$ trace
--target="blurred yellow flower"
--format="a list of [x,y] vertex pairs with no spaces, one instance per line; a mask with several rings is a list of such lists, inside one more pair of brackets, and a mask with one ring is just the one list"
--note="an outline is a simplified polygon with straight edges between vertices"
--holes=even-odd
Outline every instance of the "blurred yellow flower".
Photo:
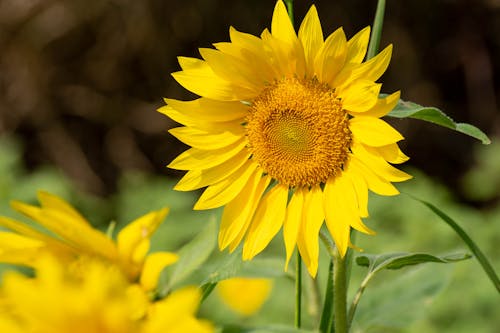
[[167,208],[151,212],[137,219],[126,226],[119,232],[116,243],[103,233],[97,230],[69,204],[60,198],[47,192],[39,191],[38,196],[41,205],[38,207],[15,201],[11,203],[12,208],[33,220],[36,224],[28,224],[5,217],[0,217],[0,225],[12,231],[0,231],[0,262],[36,266],[41,253],[48,252],[69,263],[83,255],[92,256],[103,259],[120,267],[129,279],[134,282],[138,281],[147,290],[155,289],[160,274],[163,268],[175,262],[178,258],[176,254],[168,252],[156,252],[148,255],[150,244],[150,238],[169,212]]
[[274,10],[270,31],[265,29],[259,37],[229,29],[231,42],[214,43],[215,49],[203,48],[199,50],[203,59],[178,57],[181,71],[171,74],[183,87],[202,97],[193,101],[165,100],[167,104],[158,111],[186,126],[172,129],[170,133],[191,147],[169,164],[170,169],[189,170],[174,188],[183,192],[207,187],[193,209],[209,209],[224,206],[219,236],[219,248],[232,251],[243,241],[243,260],[249,260],[262,251],[283,226],[287,265],[296,246],[311,275],[316,276],[319,255],[318,234],[324,220],[342,256],[350,245],[350,228],[369,234],[374,234],[360,219],[368,216],[368,190],[383,195],[395,195],[399,193],[392,183],[406,180],[412,177],[390,165],[408,160],[396,144],[404,137],[380,118],[390,112],[399,101],[399,91],[379,99],[381,84],[376,82],[386,70],[391,59],[392,44],[371,59],[363,63],[371,30],[367,27],[348,40],[340,27],[325,39],[316,8],[312,5],[296,34],[283,2],[278,0]]
[[273,283],[272,279],[258,278],[231,278],[220,282],[217,284],[217,291],[221,299],[229,308],[242,315],[247,316],[251,316],[260,310],[262,306],[268,298],[272,289]]
[[15,272],[6,273],[0,291],[0,331],[8,333],[169,333],[209,333],[214,331],[212,325],[196,318],[195,314],[201,297],[200,291],[193,287],[178,290],[158,302],[151,304],[144,290],[136,284],[131,284],[119,269],[115,265],[110,266],[94,259],[81,258],[67,266],[51,256],[42,256],[39,260],[36,278],[30,278]]

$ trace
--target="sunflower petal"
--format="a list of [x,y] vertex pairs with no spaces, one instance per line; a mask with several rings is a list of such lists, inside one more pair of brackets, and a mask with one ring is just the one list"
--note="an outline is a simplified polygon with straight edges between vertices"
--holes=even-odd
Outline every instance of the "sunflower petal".
[[304,201],[304,196],[303,189],[297,188],[294,193],[287,208],[286,215],[283,226],[283,233],[286,251],[286,259],[285,270],[287,270],[290,259],[295,247],[297,240],[297,236],[299,232],[300,225],[302,224],[302,212]]
[[325,218],[323,206],[323,193],[319,185],[312,188],[306,195],[304,204],[302,229],[300,233],[302,240],[298,242],[299,252],[300,250],[302,255],[305,251],[308,255],[304,257],[304,262],[308,270],[312,277],[315,277],[318,269],[319,249],[318,234]]
[[190,101],[183,101],[172,99],[165,99],[166,103],[176,110],[180,112],[187,117],[196,119],[200,121],[219,122],[226,122],[244,118],[249,113],[249,107],[239,101],[229,102],[224,102],[212,100],[205,98],[200,98]]
[[383,158],[388,162],[395,164],[400,164],[405,162],[410,158],[404,154],[398,147],[397,143],[387,145],[378,147],[374,147],[366,146],[366,149],[373,154],[379,155]]
[[315,74],[320,82],[331,82],[340,70],[343,67],[346,55],[346,47],[347,43],[345,34],[342,28],[339,28],[327,38],[315,57],[314,62]]
[[368,80],[357,80],[346,88],[339,90],[339,94],[342,100],[342,106],[345,110],[349,111],[353,111],[362,112],[368,110],[374,106],[377,102],[379,93],[380,93],[381,85]]
[[231,254],[235,250],[242,240],[252,222],[254,214],[260,202],[260,200],[263,194],[268,187],[271,181],[271,177],[267,176],[263,176],[256,191],[251,204],[250,212],[245,223],[239,232],[235,236],[235,237],[229,244],[229,250]]
[[230,82],[219,77],[214,72],[204,60],[199,62],[193,62],[190,68],[179,72],[172,73],[172,75],[177,82],[185,88],[200,96],[216,100],[227,101],[231,101],[246,100],[254,96],[254,92],[248,89],[234,85]]
[[399,191],[388,181],[378,176],[371,168],[367,166],[356,157],[356,155],[353,155],[350,160],[349,167],[355,176],[364,178],[367,185],[370,190],[380,195],[389,196],[393,196],[399,194]]
[[151,212],[138,218],[126,226],[118,233],[117,240],[118,251],[119,251],[121,257],[128,261],[135,263],[142,263],[144,260],[149,249],[149,241],[151,236],[163,221],[169,212],[169,208],[164,208],[159,210]]
[[159,278],[162,271],[165,267],[170,265],[176,262],[179,258],[177,254],[169,252],[156,252],[149,255],[145,258],[140,279],[140,283],[144,290],[149,291],[153,290],[157,287]]
[[364,144],[376,147],[385,146],[404,139],[404,137],[396,130],[384,121],[378,118],[358,116],[349,120],[349,127],[355,138]]
[[236,197],[242,190],[257,167],[256,163],[248,159],[239,170],[220,182],[209,186],[205,190],[196,203],[194,207],[195,210],[200,210],[216,208],[225,205]]
[[203,150],[196,148],[189,149],[173,160],[168,166],[169,168],[181,170],[201,170],[211,168],[227,161],[243,150],[246,145],[246,140],[243,139],[231,145],[226,147],[214,150]]
[[218,241],[220,250],[224,250],[228,246],[236,239],[239,234],[244,234],[254,213],[258,203],[262,196],[270,181],[269,177],[262,178],[262,170],[257,169],[251,177],[248,182],[247,190],[242,192],[225,206],[222,216]]
[[271,32],[274,37],[287,43],[291,44],[296,43],[297,37],[286,8],[284,3],[280,0],[276,4],[274,10],[272,18],[271,28]]
[[370,30],[369,26],[360,31],[347,42],[347,48],[346,63],[353,63],[357,64],[361,63],[364,58],[365,57],[369,40]]
[[350,226],[356,215],[350,199],[353,189],[348,187],[346,183],[346,178],[341,176],[336,178],[330,178],[325,185],[324,194],[324,209],[327,227],[335,242],[335,244],[342,258],[346,253],[350,237]]
[[285,218],[286,212],[286,207],[288,196],[288,187],[283,185],[276,185],[264,196],[260,202],[246,237],[243,249],[243,260],[249,260],[259,253],[265,248],[280,229]]
[[392,166],[383,159],[380,155],[371,153],[371,152],[364,148],[363,144],[359,144],[354,143],[351,148],[355,156],[366,165],[370,166],[371,170],[381,178],[391,182],[399,182],[411,179],[412,176]]
[[176,137],[180,141],[192,147],[205,150],[212,149],[220,149],[229,146],[233,144],[245,136],[245,130],[243,126],[236,126],[230,127],[228,126],[225,131],[217,133],[204,131],[191,127],[179,127],[170,129],[169,133]]
[[190,191],[214,184],[223,180],[230,176],[240,168],[248,159],[250,155],[250,152],[243,150],[227,161],[221,164],[205,170],[191,170],[187,172],[175,186],[174,189],[178,191]]
[[376,104],[370,109],[362,113],[358,114],[354,112],[349,112],[353,115],[360,115],[374,117],[379,118],[384,116],[388,114],[397,104],[400,98],[400,92],[398,91],[382,99],[378,99]]
[[201,55],[205,60],[214,72],[215,74],[232,83],[250,90],[257,94],[259,90],[263,86],[263,82],[260,77],[256,72],[249,70],[249,66],[240,60],[232,56],[217,50],[206,48],[200,48],[199,50]]
[[321,25],[316,8],[313,4],[303,20],[299,29],[298,36],[303,46],[305,55],[307,71],[308,76],[312,77],[314,74],[314,60],[316,55],[322,46],[323,44],[323,34]]

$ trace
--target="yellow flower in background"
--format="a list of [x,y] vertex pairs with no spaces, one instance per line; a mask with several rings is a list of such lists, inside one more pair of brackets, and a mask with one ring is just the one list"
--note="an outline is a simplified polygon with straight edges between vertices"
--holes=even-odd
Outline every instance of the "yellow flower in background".
[[[151,304],[144,290],[136,284],[131,284],[116,266],[105,265],[102,261],[86,258],[74,262],[68,266],[53,257],[44,257],[39,260],[36,278],[30,278],[15,272],[6,273],[0,291],[0,331],[11,333],[69,333],[183,333],[187,332],[200,333],[214,332],[210,324],[194,317],[201,297],[200,292],[197,288],[188,287],[174,292],[161,301]],[[84,270],[85,274],[81,274],[80,270]]]
[[238,313],[245,316],[251,316],[260,310],[262,306],[268,298],[272,289],[273,283],[271,279],[259,278],[231,278],[219,282],[217,286],[217,291],[221,299],[229,308]]
[[81,256],[93,256],[109,262],[120,267],[132,283],[138,281],[147,291],[156,288],[159,276],[163,268],[175,262],[178,258],[176,254],[168,252],[156,252],[148,255],[150,244],[150,238],[165,218],[168,212],[167,208],[151,212],[137,219],[126,226],[119,232],[116,243],[103,233],[96,229],[70,205],[60,198],[46,192],[39,191],[37,196],[42,206],[38,207],[15,201],[11,203],[13,209],[32,219],[36,223],[28,224],[5,217],[0,217],[0,225],[12,231],[0,231],[0,262],[36,266],[41,253],[48,252],[67,262],[71,262]]
[[285,6],[281,0],[275,6],[270,31],[264,30],[259,38],[230,28],[230,42],[215,43],[215,49],[199,49],[202,59],[178,57],[182,71],[171,74],[182,86],[201,97],[192,101],[166,100],[167,105],[158,110],[184,126],[169,130],[176,138],[192,147],[169,164],[170,169],[189,170],[176,186],[175,190],[186,191],[207,187],[193,209],[209,209],[224,206],[219,236],[219,248],[233,251],[244,239],[243,260],[250,260],[265,248],[282,227],[288,263],[296,245],[311,275],[315,276],[317,272],[319,247],[318,234],[324,220],[342,256],[350,245],[350,227],[368,234],[374,234],[360,219],[368,216],[368,190],[383,195],[395,195],[399,193],[392,183],[406,180],[412,177],[390,165],[408,160],[396,144],[404,137],[380,118],[392,110],[400,98],[399,91],[379,99],[381,84],[376,82],[388,67],[392,51],[392,44],[368,61],[364,62],[370,31],[367,27],[348,40],[341,27],[324,40],[316,8],[312,6],[301,24],[297,35],[288,16]]

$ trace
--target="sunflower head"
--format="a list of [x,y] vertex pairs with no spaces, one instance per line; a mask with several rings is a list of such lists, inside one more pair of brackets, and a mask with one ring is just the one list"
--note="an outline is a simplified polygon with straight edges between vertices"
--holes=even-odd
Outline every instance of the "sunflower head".
[[194,209],[207,209],[224,206],[219,238],[220,248],[233,250],[243,241],[243,259],[250,259],[263,250],[282,227],[288,262],[296,245],[312,276],[316,275],[318,260],[318,233],[324,221],[342,256],[347,252],[351,227],[366,233],[373,233],[360,219],[368,216],[368,190],[384,195],[399,194],[392,182],[408,180],[410,176],[390,165],[408,160],[396,144],[403,136],[380,118],[392,110],[399,99],[399,91],[379,99],[381,84],[376,82],[388,67],[392,51],[391,44],[373,58],[364,62],[370,30],[365,28],[348,40],[340,27],[325,39],[315,6],[311,7],[296,34],[283,2],[278,0],[275,7],[270,31],[266,29],[257,37],[230,28],[230,42],[215,43],[215,49],[200,49],[201,59],[180,57],[179,62],[182,70],[171,75],[183,86],[201,97],[194,101],[185,102],[171,99],[159,111],[185,126],[169,130],[173,135],[192,147],[172,161],[168,167],[188,171],[176,186],[177,190],[187,191],[206,187]]

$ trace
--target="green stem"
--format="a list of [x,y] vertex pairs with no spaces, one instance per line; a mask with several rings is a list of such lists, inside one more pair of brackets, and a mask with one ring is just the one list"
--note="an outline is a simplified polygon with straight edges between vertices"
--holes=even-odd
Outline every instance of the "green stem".
[[333,285],[333,276],[334,268],[333,259],[330,260],[327,281],[323,310],[320,322],[320,332],[325,333],[329,333],[332,325],[333,317],[333,309],[332,311],[333,305],[334,294]]
[[293,4],[293,0],[284,0],[285,3],[287,8],[288,14],[292,23],[293,27],[294,25],[294,19]]
[[301,254],[297,251],[296,269],[295,290],[295,296],[296,300],[295,307],[295,327],[300,329],[301,325],[301,309],[302,287],[302,261],[300,255]]
[[355,296],[354,297],[348,312],[348,322],[347,320],[348,325],[348,329],[349,329],[352,323],[358,305],[362,295],[368,283],[373,275],[372,274],[368,274],[364,279],[361,284]]
[[377,53],[379,48],[382,31],[385,9],[385,0],[378,0],[377,7],[374,20],[373,27],[370,39],[366,60],[373,58]]
[[347,298],[346,281],[347,283],[346,274],[346,261],[341,256],[337,248],[335,248],[334,265],[334,271],[333,275],[334,283],[334,319],[335,317],[334,323],[335,333],[347,333]]

